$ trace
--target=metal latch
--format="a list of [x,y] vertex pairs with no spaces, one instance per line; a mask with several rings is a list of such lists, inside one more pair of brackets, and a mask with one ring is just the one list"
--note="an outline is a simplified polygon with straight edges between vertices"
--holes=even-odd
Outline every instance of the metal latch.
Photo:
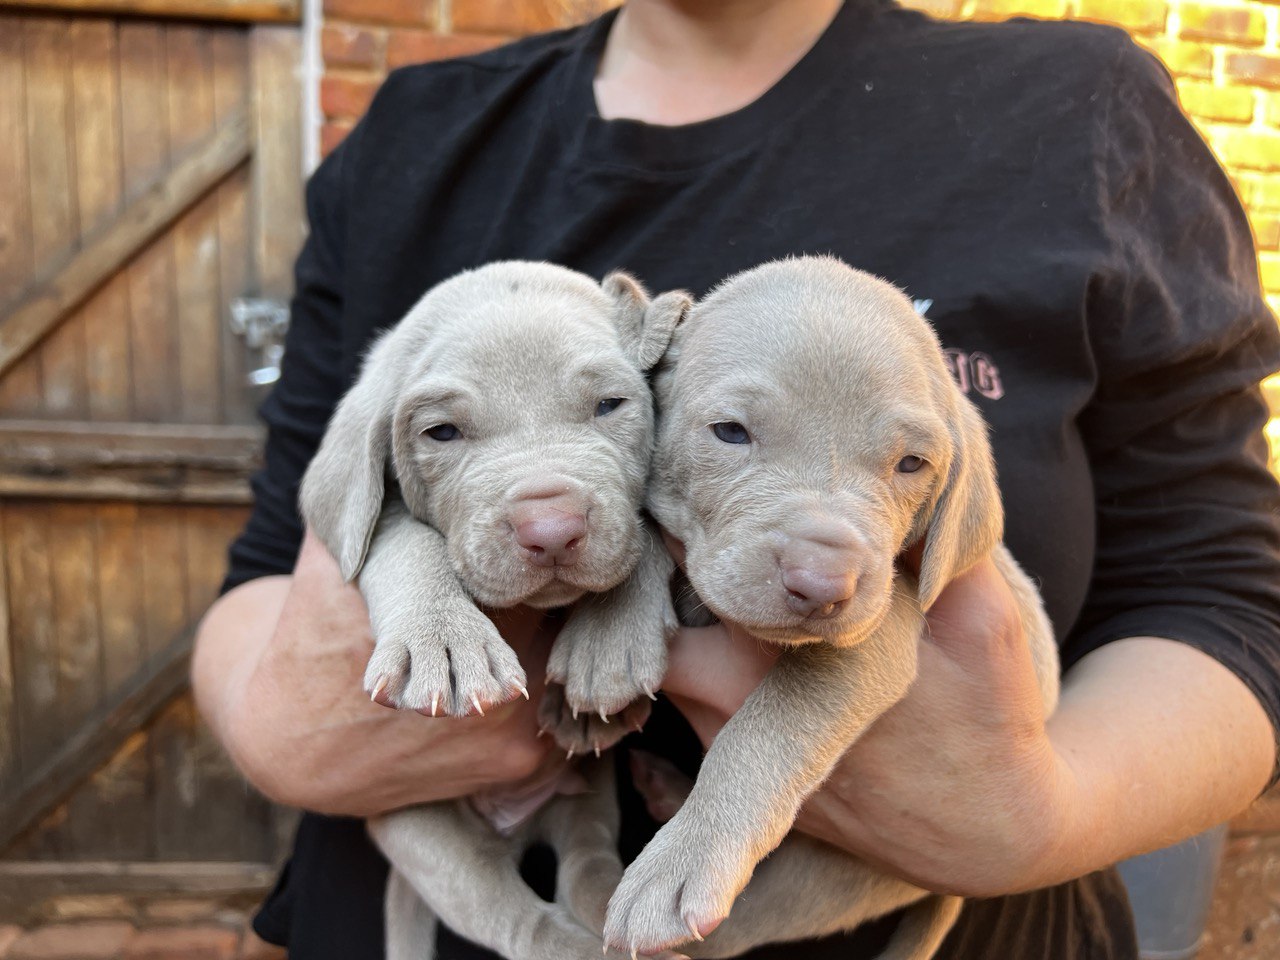
[[284,350],[284,340],[289,321],[289,307],[284,301],[259,298],[238,298],[231,302],[229,324],[232,332],[243,338],[248,349],[256,356],[255,361],[261,364],[246,375],[248,384],[254,386],[268,385],[277,381],[280,375],[280,365]]

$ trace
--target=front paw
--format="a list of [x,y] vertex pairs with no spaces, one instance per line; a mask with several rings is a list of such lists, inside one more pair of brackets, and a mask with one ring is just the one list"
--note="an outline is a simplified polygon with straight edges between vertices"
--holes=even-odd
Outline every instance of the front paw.
[[487,708],[510,701],[521,694],[528,699],[525,674],[518,659],[489,619],[476,608],[460,605],[453,609],[436,611],[429,616],[373,617],[376,645],[365,672],[364,685],[373,700],[383,705],[412,710],[431,716],[452,716],[483,715]]
[[606,594],[600,597],[587,597],[577,605],[554,644],[547,668],[547,678],[564,685],[566,699],[571,709],[580,713],[619,714],[641,697],[653,699],[667,669],[667,640],[675,628],[674,618],[665,617],[659,604],[650,604],[654,609],[638,609]]
[[629,952],[652,953],[709,935],[728,915],[737,893],[746,885],[754,864],[745,863],[726,844],[716,844],[705,833],[688,828],[690,821],[680,814],[662,829],[627,869],[608,906],[604,933],[607,946]]
[[619,713],[608,715],[573,710],[566,700],[564,688],[561,684],[549,681],[539,706],[538,717],[540,731],[551,735],[559,746],[571,757],[591,753],[599,756],[601,752],[612,747],[629,733],[640,730],[650,714],[651,703],[646,696],[630,704]]

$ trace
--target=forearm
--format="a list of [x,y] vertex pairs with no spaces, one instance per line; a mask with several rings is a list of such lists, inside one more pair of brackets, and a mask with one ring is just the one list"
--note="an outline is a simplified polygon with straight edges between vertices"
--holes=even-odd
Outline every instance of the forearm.
[[1156,638],[1133,638],[1108,644],[1083,659],[1066,677],[1061,705],[1049,723],[1049,736],[1064,768],[1074,797],[1056,858],[1045,864],[1044,881],[1053,882],[1185,839],[1240,812],[1260,794],[1271,773],[1275,756],[1274,733],[1263,709],[1242,681],[1213,658],[1183,643]]
[[[531,706],[521,701],[480,719],[436,720],[372,704],[362,689],[362,674],[372,646],[367,615],[355,589],[343,583],[332,560],[317,543],[307,541],[297,576],[258,580],[232,590],[212,607],[199,628],[192,676],[198,704],[219,739],[250,782],[276,801],[328,813],[367,816],[408,805],[463,795],[490,784],[519,778],[537,765],[546,750],[531,733],[536,729]],[[528,648],[536,621],[513,623],[514,644]]]

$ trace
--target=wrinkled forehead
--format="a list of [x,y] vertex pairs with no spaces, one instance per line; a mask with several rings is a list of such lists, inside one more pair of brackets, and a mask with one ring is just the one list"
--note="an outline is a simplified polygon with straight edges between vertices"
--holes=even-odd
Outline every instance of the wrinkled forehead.
[[932,386],[943,367],[936,338],[902,293],[886,283],[842,267],[833,271],[784,263],[753,271],[717,290],[689,318],[676,370],[686,391],[768,395],[774,393],[813,411],[875,410],[899,400],[932,407],[940,398]]
[[570,289],[556,292],[519,291],[457,304],[438,320],[418,372],[427,376],[433,371],[446,371],[451,378],[491,384],[542,384],[588,368],[607,375],[631,372],[631,365],[624,354],[612,316],[612,306],[606,298]]

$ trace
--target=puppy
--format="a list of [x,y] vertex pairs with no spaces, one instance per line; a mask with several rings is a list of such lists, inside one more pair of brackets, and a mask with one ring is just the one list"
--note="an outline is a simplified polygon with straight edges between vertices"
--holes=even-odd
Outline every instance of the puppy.
[[[989,554],[1013,591],[1037,669],[1046,716],[1058,700],[1058,663],[1052,631],[1033,585],[1001,543],[1003,516],[984,422],[948,375],[935,333],[897,288],[829,258],[801,258],[767,264],[732,277],[694,308],[677,333],[655,384],[660,409],[658,446],[647,500],[653,516],[686,545],[686,574],[704,609],[788,650],[712,743],[688,797],[626,872],[607,908],[606,942],[619,950],[648,952],[700,938],[729,916],[714,934],[681,950],[699,956],[730,956],[759,943],[834,932],[915,901],[886,956],[919,960],[932,956],[960,909],[957,897],[934,897],[807,838],[795,837],[768,860],[744,895],[751,910],[729,914],[760,861],[783,841],[804,799],[816,790],[848,746],[905,693],[914,676],[923,615],[952,578]],[[896,557],[923,539],[919,581],[898,570]]]
[[[339,405],[302,484],[302,516],[365,595],[376,645],[364,681],[378,702],[435,716],[477,713],[529,691],[519,661],[477,604],[498,609],[523,604],[545,609],[577,602],[552,649],[547,676],[555,679],[541,705],[540,718],[571,755],[607,747],[642,720],[666,666],[666,640],[676,624],[669,593],[671,559],[639,511],[653,444],[653,409],[645,373],[657,363],[690,299],[680,292],[649,299],[634,279],[616,272],[602,282],[551,264],[506,261],[461,274],[431,289],[369,352],[359,379]],[[600,930],[606,894],[621,873],[614,852],[606,849],[602,866],[592,851],[617,824],[608,767],[596,763],[575,774],[562,761],[547,764],[527,783],[486,798],[485,810],[508,835],[501,836],[466,802],[431,804],[371,821],[370,831],[394,867],[387,896],[389,957],[430,957],[436,916],[471,938],[511,958],[598,957],[601,940],[572,919],[575,913]],[[517,872],[520,851],[539,838],[556,846],[561,862],[561,904],[547,905],[528,889]],[[389,480],[400,496],[385,504]]]

